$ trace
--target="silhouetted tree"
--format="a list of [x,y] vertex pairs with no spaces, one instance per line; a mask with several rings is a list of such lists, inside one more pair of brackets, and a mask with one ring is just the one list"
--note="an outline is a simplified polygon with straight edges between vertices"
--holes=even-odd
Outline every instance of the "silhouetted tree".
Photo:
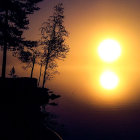
[[3,54],[2,73],[2,77],[5,78],[6,68],[6,58],[7,50],[9,50],[17,53],[21,51],[23,51],[25,46],[31,47],[35,46],[36,42],[32,41],[28,41],[26,40],[22,37],[23,31],[28,29],[29,20],[28,17],[29,14],[33,14],[35,12],[33,11],[40,10],[38,9],[40,8],[35,5],[42,0],[5,0],[1,0],[0,3],[0,46],[1,46],[3,50]]
[[9,75],[13,78],[16,78],[18,76],[15,74],[16,72],[14,67],[14,65],[10,71]]
[[33,48],[31,48],[26,50],[20,51],[20,55],[19,53],[18,58],[21,62],[26,63],[26,66],[23,66],[23,67],[25,70],[29,68],[31,68],[31,72],[30,76],[32,79],[33,75],[34,67],[36,63],[40,64],[40,60],[39,60],[41,57],[41,51],[40,53],[38,49],[37,48],[37,47]]
[[42,85],[43,89],[46,81],[46,80],[48,69],[55,68],[57,66],[56,61],[58,59],[63,59],[65,58],[68,51],[69,51],[69,47],[65,44],[65,37],[69,36],[68,35],[68,33],[65,28],[63,24],[64,22],[64,10],[63,5],[61,2],[54,7],[54,12],[52,17],[51,15],[47,22],[44,22],[41,28],[41,32],[42,36],[41,41],[41,45],[43,45],[44,52],[43,59],[45,65],[45,69],[43,79],[43,87]]
[[40,64],[38,60],[36,59],[38,58],[42,55],[41,54],[38,49],[32,49],[34,48],[31,49],[32,57],[30,57],[31,69],[31,73],[30,77],[32,78],[33,77],[33,73],[35,64],[36,63]]
[[39,56],[39,52],[38,51],[33,49],[33,52],[31,60],[32,64],[31,75],[30,77],[32,78],[33,74],[34,66],[36,62],[36,58]]
[[[54,75],[59,74],[58,70],[57,72],[57,67],[56,63],[52,62],[53,63],[49,63],[48,68],[46,72],[46,79],[50,80],[54,78]],[[38,82],[38,87],[40,84],[40,82],[42,74],[42,66],[46,64],[42,63],[44,62],[42,61],[38,63],[40,66],[40,72]]]
[[42,73],[42,68],[43,62],[41,60],[40,65],[40,69],[38,82],[38,88],[40,84],[40,81]]

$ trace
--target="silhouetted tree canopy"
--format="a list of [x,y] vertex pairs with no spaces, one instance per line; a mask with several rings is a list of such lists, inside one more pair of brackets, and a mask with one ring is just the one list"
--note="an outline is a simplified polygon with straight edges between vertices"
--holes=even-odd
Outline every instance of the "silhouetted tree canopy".
[[69,36],[68,35],[68,33],[63,24],[64,24],[64,8],[62,3],[58,3],[54,8],[54,12],[52,16],[51,15],[47,22],[44,22],[41,28],[41,32],[42,36],[41,41],[41,45],[43,45],[44,52],[43,57],[43,61],[45,65],[45,68],[43,80],[43,87],[44,87],[46,79],[46,76],[48,72],[48,69],[52,69],[56,67],[57,67],[56,60],[59,59],[63,59],[65,58],[68,51],[69,51],[69,47],[65,44],[65,37]]
[[33,75],[34,66],[36,63],[41,64],[40,62],[41,60],[40,61],[41,57],[41,53],[37,47],[33,48],[31,48],[24,50],[20,51],[20,53],[18,57],[23,63],[26,63],[26,66],[23,66],[24,69],[31,68],[31,77],[30,75],[31,79]]
[[6,55],[7,49],[11,51],[14,51],[14,55],[16,55],[19,53],[17,52],[23,51],[25,46],[29,47],[33,47],[36,46],[37,41],[24,40],[26,39],[22,37],[23,31],[28,29],[29,20],[28,15],[34,13],[34,11],[39,10],[39,8],[36,4],[43,0],[1,0],[0,3],[0,45],[3,49],[3,60],[2,73],[2,77],[5,77],[6,65]]

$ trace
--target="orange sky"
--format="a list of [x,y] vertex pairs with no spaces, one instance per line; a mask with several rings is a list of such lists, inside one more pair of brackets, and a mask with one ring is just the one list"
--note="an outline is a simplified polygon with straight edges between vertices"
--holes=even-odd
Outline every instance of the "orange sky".
[[[30,16],[31,21],[30,26],[30,30],[26,31],[24,35],[27,39],[40,39],[40,34],[39,29],[43,21],[47,20],[48,16],[52,14],[52,9],[55,4],[59,1],[64,2],[65,12],[65,25],[70,34],[69,39],[68,37],[67,42],[71,49],[67,57],[64,62],[60,62],[58,70],[59,70],[60,74],[55,77],[54,80],[46,82],[46,86],[47,86],[60,93],[63,95],[73,98],[73,97],[83,101],[86,99],[91,103],[100,104],[104,102],[105,104],[122,103],[127,99],[138,98],[138,91],[140,76],[140,70],[139,66],[140,60],[140,39],[139,41],[140,33],[140,1],[138,0],[72,0],[44,0],[40,5],[41,10]],[[103,40],[108,38],[113,39],[119,42],[121,46],[122,50],[122,55],[118,60],[111,64],[107,64],[103,62],[99,57],[97,53],[97,49],[99,45]],[[120,78],[120,84],[115,91],[104,91],[100,86],[98,82],[101,74],[107,67],[117,73]],[[14,58],[12,59],[8,59],[7,73],[9,73],[9,69],[14,65],[17,70],[17,74],[21,76],[29,76],[29,73],[24,71],[21,67],[18,66],[17,60]],[[34,76],[38,77],[38,68],[36,68]],[[115,92],[113,96],[111,92]]]

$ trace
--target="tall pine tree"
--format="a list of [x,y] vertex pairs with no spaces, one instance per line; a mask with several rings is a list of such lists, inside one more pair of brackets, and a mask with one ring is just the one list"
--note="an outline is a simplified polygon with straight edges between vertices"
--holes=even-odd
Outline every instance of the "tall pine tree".
[[7,50],[13,51],[14,53],[15,54],[23,52],[25,46],[30,47],[36,46],[36,42],[34,41],[29,41],[22,37],[23,31],[28,29],[29,20],[28,15],[34,13],[34,11],[39,10],[39,9],[40,8],[35,5],[42,0],[1,0],[0,3],[0,48],[1,46],[3,50],[3,54],[2,73],[2,77],[5,78],[6,72],[6,58]]
[[69,36],[68,35],[68,33],[66,29],[65,30],[64,21],[64,10],[63,5],[62,3],[58,3],[54,8],[54,12],[52,17],[51,15],[47,22],[44,22],[43,26],[41,28],[42,40],[41,44],[42,43],[44,51],[43,60],[43,64],[45,64],[45,69],[43,79],[43,85],[42,87],[44,88],[47,76],[47,70],[55,68],[57,66],[56,61],[56,60],[60,59],[64,59],[65,58],[68,51],[69,51],[69,47],[65,44],[65,37]]

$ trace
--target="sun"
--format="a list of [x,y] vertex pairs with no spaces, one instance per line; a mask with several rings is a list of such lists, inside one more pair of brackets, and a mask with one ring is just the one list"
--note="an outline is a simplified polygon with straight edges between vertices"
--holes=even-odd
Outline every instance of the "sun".
[[106,40],[105,40],[102,42],[100,44],[98,48],[98,53],[102,60],[106,62],[112,62],[116,60],[121,54],[121,48],[118,42],[114,40],[108,39]]
[[111,90],[112,89],[116,88],[118,84],[119,80],[118,77],[114,72],[108,70],[104,72],[103,73],[100,78],[100,83],[103,88]]

